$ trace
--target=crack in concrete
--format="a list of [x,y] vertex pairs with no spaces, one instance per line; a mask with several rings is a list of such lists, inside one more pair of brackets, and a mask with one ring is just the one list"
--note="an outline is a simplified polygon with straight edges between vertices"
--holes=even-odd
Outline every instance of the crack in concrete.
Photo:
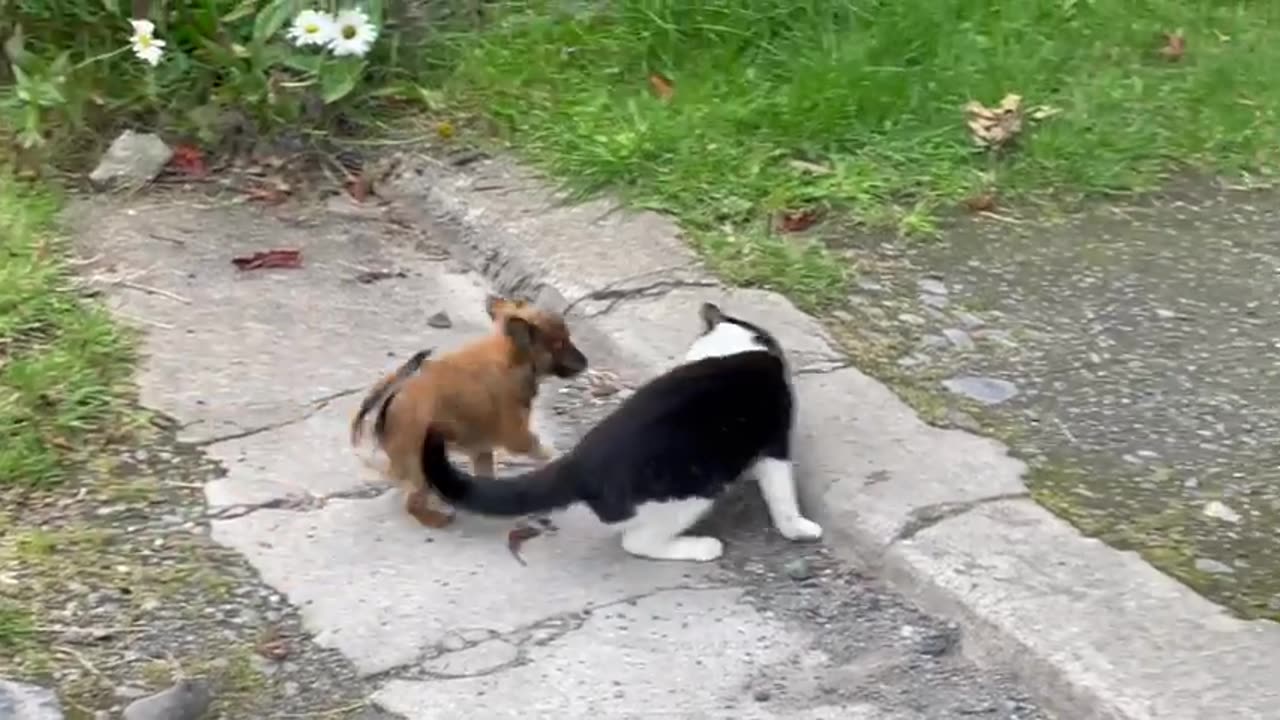
[[197,519],[216,520],[228,520],[244,517],[260,510],[272,509],[307,512],[323,508],[332,499],[370,499],[378,497],[390,490],[390,488],[376,485],[366,485],[361,487],[319,495],[309,494],[291,494],[256,503],[240,503],[205,512]]
[[794,370],[792,375],[819,375],[832,373],[855,366],[852,360],[847,360],[821,362]]
[[1030,498],[1030,492],[1023,491],[1011,493],[1005,493],[968,501],[936,503],[913,509],[908,518],[894,535],[890,542],[891,545],[901,541],[909,540],[924,531],[944,521],[964,514],[982,505],[1000,501]]
[[202,448],[225,442],[276,430],[307,420],[326,408],[332,401],[344,397],[363,391],[365,387],[361,386],[338,391],[306,402],[310,407],[299,416],[205,439],[191,443],[192,446]]
[[[484,628],[451,631],[445,639],[426,648],[414,660],[371,676],[370,681],[382,683],[392,679],[430,681],[451,680],[490,676],[529,664],[532,660],[529,655],[529,649],[548,645],[582,628],[597,612],[624,604],[632,604],[663,593],[683,591],[697,592],[730,589],[737,586],[730,584],[711,583],[707,584],[665,586],[596,604],[590,604],[583,608],[555,614],[505,632]],[[503,642],[513,647],[515,655],[510,659],[468,672],[453,673],[436,671],[424,667],[427,663],[468,651],[490,642]],[[467,640],[464,634],[480,634],[477,639]]]
[[574,305],[582,301],[608,301],[604,308],[597,311],[583,314],[585,319],[594,319],[609,313],[625,300],[639,298],[653,298],[660,297],[676,289],[719,286],[718,282],[707,280],[696,281],[692,280],[663,280],[640,286],[627,288],[605,288],[588,293],[570,305]]

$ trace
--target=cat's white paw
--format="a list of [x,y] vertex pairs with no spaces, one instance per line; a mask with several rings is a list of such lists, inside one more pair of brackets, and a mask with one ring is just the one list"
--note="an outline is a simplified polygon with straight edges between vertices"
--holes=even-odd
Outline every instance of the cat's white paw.
[[718,539],[710,537],[679,537],[660,543],[647,542],[636,535],[624,534],[622,540],[623,547],[629,554],[650,559],[701,562],[706,562],[718,559],[723,553],[723,543]]
[[784,538],[795,541],[806,540],[816,540],[822,537],[823,529],[816,523],[803,517],[797,516],[785,522],[778,524],[777,529]]
[[712,537],[681,537],[673,540],[670,550],[671,559],[704,562],[715,560],[722,556],[724,548],[722,541]]

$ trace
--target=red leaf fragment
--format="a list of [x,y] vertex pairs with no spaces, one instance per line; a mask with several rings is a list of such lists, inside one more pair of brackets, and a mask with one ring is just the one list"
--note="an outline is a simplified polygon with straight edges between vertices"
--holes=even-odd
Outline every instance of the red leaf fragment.
[[509,531],[507,544],[510,552],[521,565],[528,565],[519,554],[520,547],[528,540],[537,537],[542,534],[540,529],[530,526],[518,526]]
[[183,144],[179,144],[174,147],[170,162],[173,167],[184,174],[194,177],[205,177],[209,172],[202,151],[194,146]]
[[1172,62],[1180,60],[1184,55],[1186,51],[1186,42],[1185,37],[1180,30],[1171,33],[1166,31],[1163,36],[1166,44],[1160,48],[1159,53],[1167,60]]
[[231,261],[238,269],[244,271],[258,269],[283,268],[288,269],[296,269],[302,267],[301,249],[273,249],[272,250],[260,251],[248,256],[233,257]]
[[668,101],[674,96],[674,88],[670,80],[665,77],[661,74],[656,72],[650,74],[648,79],[652,90],[658,97],[661,101]]
[[812,208],[784,212],[779,215],[777,225],[779,230],[790,233],[799,232],[807,229],[816,223],[819,217],[819,210]]
[[350,196],[357,202],[364,202],[371,192],[370,182],[365,175],[351,175],[344,183],[345,189]]

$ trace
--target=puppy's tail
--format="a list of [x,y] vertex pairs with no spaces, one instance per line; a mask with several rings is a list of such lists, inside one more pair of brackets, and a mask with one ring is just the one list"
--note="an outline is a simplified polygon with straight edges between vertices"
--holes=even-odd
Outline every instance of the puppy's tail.
[[416,353],[408,359],[391,374],[375,385],[364,398],[352,420],[350,428],[350,441],[353,446],[358,446],[362,437],[366,418],[375,407],[380,407],[374,429],[375,438],[380,442],[385,430],[386,405],[404,382],[418,372],[423,364],[433,352],[434,348],[429,348]]
[[425,438],[422,453],[422,467],[425,477],[439,493],[456,506],[479,514],[499,516],[515,516],[561,508],[580,500],[571,470],[565,466],[564,459],[559,458],[539,468],[515,477],[500,479],[477,477],[458,470],[447,457],[445,437],[435,428],[430,427]]

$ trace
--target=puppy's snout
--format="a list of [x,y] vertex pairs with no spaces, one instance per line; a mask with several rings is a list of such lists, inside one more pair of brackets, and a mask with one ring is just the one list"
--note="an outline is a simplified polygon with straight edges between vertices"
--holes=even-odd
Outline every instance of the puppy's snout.
[[557,356],[556,361],[555,374],[561,378],[571,378],[583,372],[588,366],[588,361],[585,355],[575,346],[568,343]]

